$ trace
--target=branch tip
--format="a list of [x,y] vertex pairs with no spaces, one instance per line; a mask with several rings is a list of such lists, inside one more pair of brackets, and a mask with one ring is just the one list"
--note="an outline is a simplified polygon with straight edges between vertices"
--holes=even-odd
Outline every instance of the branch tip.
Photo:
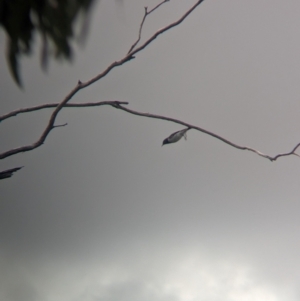
[[69,124],[65,123],[64,124],[58,125],[53,125],[53,128],[62,127],[66,126],[67,125]]

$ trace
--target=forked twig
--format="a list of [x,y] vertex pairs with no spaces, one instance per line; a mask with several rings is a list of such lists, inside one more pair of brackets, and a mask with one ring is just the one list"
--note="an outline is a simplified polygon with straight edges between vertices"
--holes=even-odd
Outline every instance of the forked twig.
[[149,15],[158,8],[165,3],[171,1],[169,0],[164,0],[149,11],[148,12],[148,7],[144,7],[144,15],[142,21],[140,25],[138,38],[133,44],[130,48],[128,52],[126,53],[128,54],[132,51],[139,42],[141,38],[142,31],[144,23],[148,15]]

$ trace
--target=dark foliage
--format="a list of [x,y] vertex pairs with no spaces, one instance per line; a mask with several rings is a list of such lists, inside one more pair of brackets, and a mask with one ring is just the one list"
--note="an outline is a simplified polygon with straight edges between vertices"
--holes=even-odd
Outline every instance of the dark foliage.
[[13,173],[21,169],[23,167],[16,167],[18,168],[13,168],[8,170],[2,171],[0,173],[0,180],[4,179],[9,178],[13,175]]
[[54,50],[54,58],[62,58],[70,60],[72,57],[72,48],[70,42],[74,35],[74,25],[80,13],[86,18],[94,0],[0,0],[0,24],[6,32],[8,37],[7,46],[7,61],[14,80],[21,86],[21,81],[19,69],[19,59],[22,54],[29,55],[33,46],[35,34],[39,34],[42,40],[41,59],[41,64],[44,69],[46,68],[49,54],[49,43]]

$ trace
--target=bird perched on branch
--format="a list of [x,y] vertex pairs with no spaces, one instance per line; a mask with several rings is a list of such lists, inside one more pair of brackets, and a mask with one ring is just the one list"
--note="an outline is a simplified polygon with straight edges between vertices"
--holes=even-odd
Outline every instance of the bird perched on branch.
[[165,143],[166,144],[174,143],[178,141],[183,137],[184,137],[186,141],[187,137],[186,132],[192,128],[188,127],[188,128],[172,133],[169,137],[163,140],[162,147]]

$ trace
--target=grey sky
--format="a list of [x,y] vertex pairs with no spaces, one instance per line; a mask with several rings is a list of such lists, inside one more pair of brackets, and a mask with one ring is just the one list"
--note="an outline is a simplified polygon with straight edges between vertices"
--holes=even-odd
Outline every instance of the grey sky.
[[[192,130],[188,132],[188,140],[161,147],[162,139],[183,127],[169,122],[134,116],[109,107],[80,109],[65,109],[59,115],[57,123],[68,123],[67,127],[53,130],[43,146],[34,151],[9,158],[1,163],[1,169],[25,165],[10,180],[0,181],[0,299],[7,301],[227,301],[295,301],[300,299],[299,223],[300,159],[294,156],[283,158],[273,163],[254,154],[237,150],[213,138]],[[300,2],[295,0],[213,1],[207,0],[179,26],[159,37],[133,60],[114,70],[102,80],[77,94],[73,100],[78,102],[108,100],[128,101],[131,109],[174,117],[214,132],[238,144],[250,146],[270,155],[290,151],[300,140],[299,132],[300,20]],[[76,58],[73,65],[51,62],[48,75],[40,71],[38,55],[22,61],[22,75],[26,91],[18,90],[9,75],[4,57],[5,35],[0,33],[0,69],[1,112],[38,104],[60,101],[78,82],[88,80],[125,54],[136,37],[145,6],[153,7],[157,1],[128,0],[119,5],[111,1],[102,1],[95,8],[86,47],[76,47]],[[0,124],[1,151],[35,141],[43,129],[51,110],[15,117]],[[194,1],[172,0],[150,17],[145,24],[144,38],[180,16]]]

